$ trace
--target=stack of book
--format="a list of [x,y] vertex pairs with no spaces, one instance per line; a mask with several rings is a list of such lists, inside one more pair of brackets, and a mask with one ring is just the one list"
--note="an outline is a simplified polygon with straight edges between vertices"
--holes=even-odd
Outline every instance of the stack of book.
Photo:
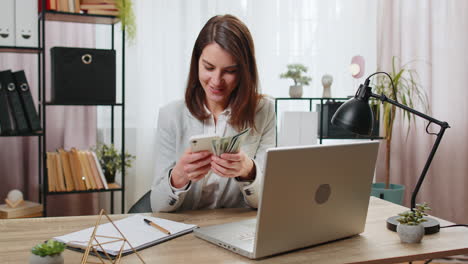
[[38,114],[36,110],[33,98],[24,71],[12,72],[10,69],[5,71],[0,71],[0,135],[18,135],[36,133],[41,133],[42,131]]
[[[62,12],[75,13],[80,13],[83,11],[89,14],[109,15],[116,16],[118,15],[118,10],[115,1],[117,0],[43,0],[46,1],[46,10],[50,10]],[[38,0],[39,2],[39,13],[42,9],[42,0]]]
[[108,15],[117,16],[118,14],[118,10],[116,5],[115,0],[81,0],[81,4],[80,6],[81,10],[83,10],[87,12],[85,13],[91,14]]
[[73,148],[69,151],[65,151],[64,149],[60,149],[56,152],[47,152],[48,187],[50,192],[59,192],[80,191],[104,189],[108,189],[109,188],[98,159],[94,152],[90,151],[77,150],[76,148]]

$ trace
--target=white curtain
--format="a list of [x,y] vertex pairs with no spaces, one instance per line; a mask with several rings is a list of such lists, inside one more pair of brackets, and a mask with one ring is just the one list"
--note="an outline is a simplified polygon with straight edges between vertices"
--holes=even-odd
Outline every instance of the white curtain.
[[[468,111],[466,100],[468,93],[467,87],[468,79],[468,60],[465,50],[468,45],[468,22],[466,15],[468,8],[468,1],[448,0],[444,1],[432,0],[406,1],[380,0],[379,5],[379,31],[378,66],[384,70],[390,70],[392,56],[399,56],[402,62],[417,60],[413,65],[419,74],[421,84],[429,96],[430,115],[439,120],[448,122],[451,127],[446,131],[419,193],[416,203],[427,202],[433,207],[432,215],[460,223],[467,223],[468,215],[466,204],[468,200],[468,179],[466,175],[468,168],[468,145],[465,139],[468,126],[466,115]],[[425,133],[425,122],[420,118],[415,118],[419,121],[411,127],[411,132],[407,139],[406,126],[400,119],[395,120],[394,136],[392,143],[392,151],[391,182],[406,185],[405,205],[410,207],[410,196],[423,168],[436,137]],[[440,127],[432,125],[429,131],[438,132]]]
[[[154,152],[155,129],[159,108],[171,101],[183,98],[192,49],[198,33],[209,18],[218,14],[232,14],[240,18],[249,27],[254,39],[262,93],[277,97],[289,97],[288,91],[291,80],[279,79],[279,74],[285,71],[287,63],[302,63],[309,68],[308,75],[313,78],[311,85],[304,88],[304,97],[320,97],[322,93],[321,77],[325,74],[331,74],[334,78],[332,89],[332,96],[346,96],[354,93],[358,80],[353,79],[348,70],[353,55],[362,55],[366,60],[368,73],[376,69],[376,12],[377,4],[370,0],[349,1],[343,0],[325,1],[298,0],[294,1],[266,0],[219,1],[209,0],[163,0],[147,1],[133,1],[137,24],[137,37],[133,46],[127,46],[126,65],[126,148],[138,157],[135,164],[126,179],[127,191],[127,209],[143,194],[150,189],[153,177],[154,165]],[[108,121],[103,113],[99,123],[99,127],[107,127]],[[97,38],[105,38],[106,34],[98,30]],[[302,106],[302,110],[307,110],[309,106]]]

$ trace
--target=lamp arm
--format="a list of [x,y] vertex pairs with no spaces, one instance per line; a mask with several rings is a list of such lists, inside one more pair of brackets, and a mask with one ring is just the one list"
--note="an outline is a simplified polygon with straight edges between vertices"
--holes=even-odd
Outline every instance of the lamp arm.
[[423,169],[416,185],[413,191],[411,199],[411,210],[413,211],[416,206],[416,197],[423,182],[430,165],[437,150],[446,129],[450,127],[447,122],[440,121],[429,116],[425,114],[415,110],[405,105],[399,103],[393,100],[388,98],[384,95],[378,95],[370,92],[370,97],[377,98],[383,102],[387,102],[398,107],[425,119],[432,123],[438,124],[441,128],[439,132],[437,133],[437,137],[432,148],[428,158]]

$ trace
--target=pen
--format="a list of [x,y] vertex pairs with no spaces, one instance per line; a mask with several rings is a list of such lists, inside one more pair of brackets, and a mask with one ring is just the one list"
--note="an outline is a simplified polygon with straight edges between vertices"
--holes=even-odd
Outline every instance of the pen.
[[162,227],[147,219],[144,219],[144,222],[151,226],[168,235],[172,234],[166,229]]

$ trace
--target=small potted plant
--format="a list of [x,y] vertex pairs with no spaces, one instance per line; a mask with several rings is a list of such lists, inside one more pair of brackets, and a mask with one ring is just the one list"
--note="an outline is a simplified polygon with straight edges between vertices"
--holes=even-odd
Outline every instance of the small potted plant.
[[[101,143],[94,147],[93,150],[97,156],[100,164],[102,168],[106,179],[109,184],[115,182],[115,177],[117,172],[122,172],[122,157],[121,153],[117,150],[113,144],[109,145]],[[131,167],[133,162],[136,157],[132,155],[125,151],[124,160],[124,165],[125,169]]]
[[64,259],[62,253],[65,248],[65,244],[61,242],[52,239],[44,243],[39,244],[31,249],[32,254],[30,258],[30,264],[64,264]]
[[415,208],[411,211],[404,212],[399,214],[400,218],[396,219],[399,223],[397,226],[397,232],[400,238],[401,242],[406,243],[419,243],[422,239],[425,233],[424,227],[422,223],[428,221],[423,217],[428,215],[424,212],[431,210],[431,208],[425,203],[423,204],[417,204]]
[[302,85],[309,85],[309,82],[313,79],[307,76],[303,76],[302,74],[307,72],[308,71],[307,67],[301,64],[288,64],[287,67],[287,72],[280,74],[280,78],[286,79],[289,78],[293,80],[295,85],[291,85],[289,91],[291,98],[300,98],[302,97],[303,89]]

